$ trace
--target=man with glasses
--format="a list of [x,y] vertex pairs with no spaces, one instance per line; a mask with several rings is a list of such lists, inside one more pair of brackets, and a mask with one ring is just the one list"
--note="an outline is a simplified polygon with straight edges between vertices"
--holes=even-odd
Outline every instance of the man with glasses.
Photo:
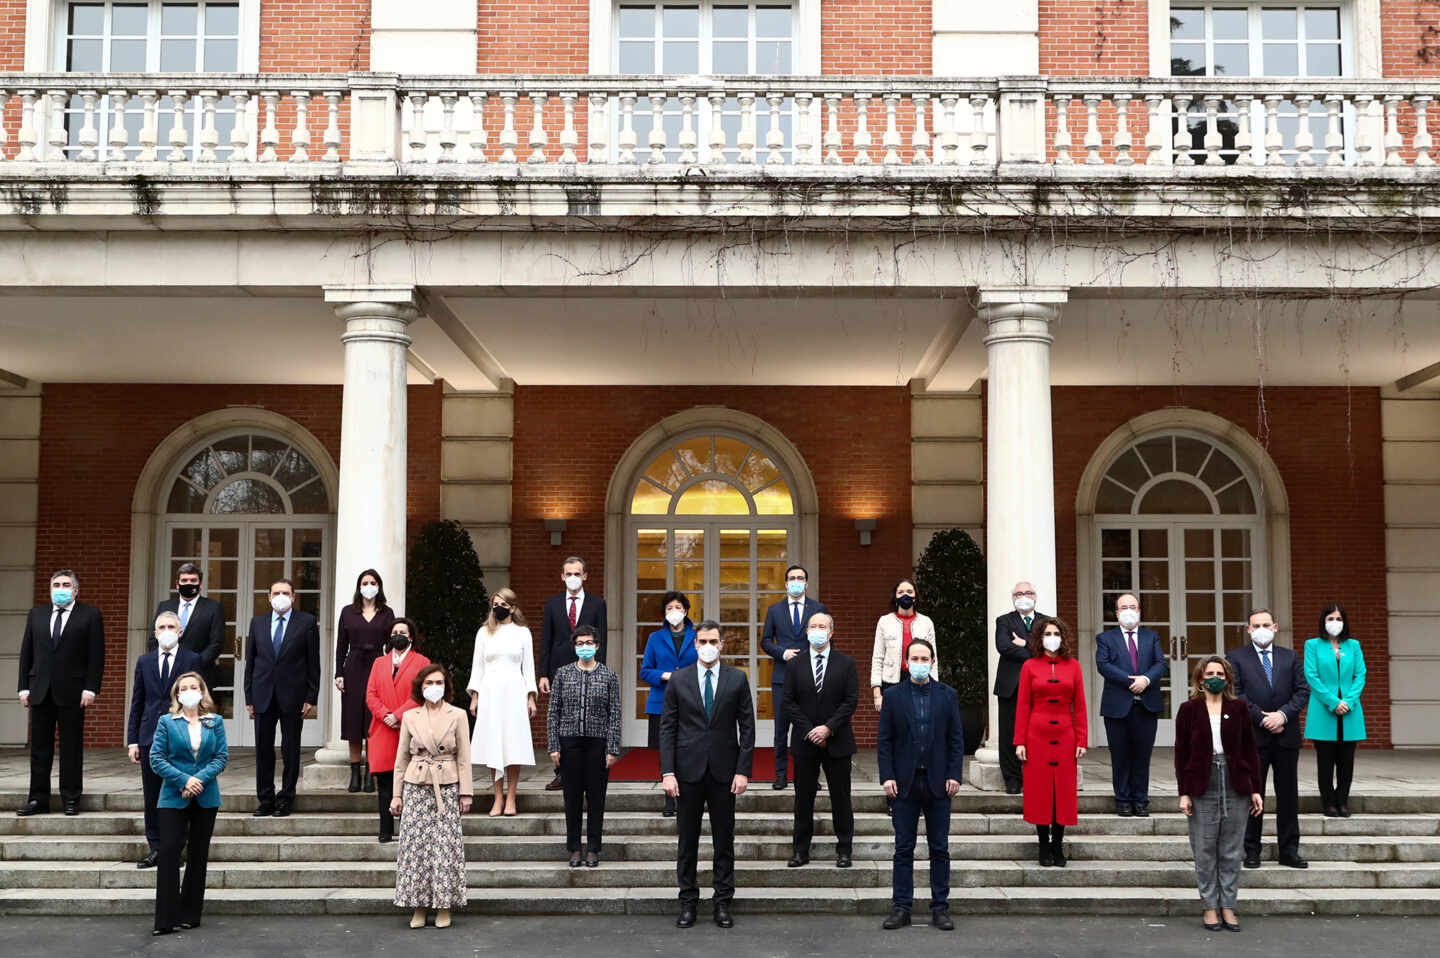
[[788,741],[790,724],[781,706],[788,662],[807,649],[806,629],[811,617],[817,613],[829,613],[824,604],[807,596],[808,574],[804,567],[793,563],[785,572],[787,597],[771,605],[767,611],[761,639],[762,649],[774,659],[772,671],[772,707],[774,714],[775,779],[772,788],[781,791],[788,785]]
[[1035,612],[1037,593],[1031,582],[1019,581],[1012,590],[1014,609],[995,619],[994,643],[999,656],[993,690],[999,704],[999,750],[1000,766],[1007,794],[1022,793],[1022,770],[1013,742],[1019,678],[1022,666],[1031,658],[1029,639],[1031,625],[1039,613]]

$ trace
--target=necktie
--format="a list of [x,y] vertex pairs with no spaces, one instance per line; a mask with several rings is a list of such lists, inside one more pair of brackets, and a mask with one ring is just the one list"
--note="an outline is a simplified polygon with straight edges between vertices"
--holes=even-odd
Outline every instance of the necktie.
[[817,690],[821,689],[823,685],[824,667],[825,660],[823,655],[817,654],[815,657],[815,685]]
[[578,615],[577,612],[576,597],[570,597],[569,617],[569,624],[572,631],[576,628]]
[[63,622],[65,613],[65,609],[57,609],[52,629],[52,644],[58,646],[63,629]]
[[1138,648],[1134,638],[1134,631],[1126,631],[1128,649],[1132,663],[1132,668],[1135,674],[1139,674],[1138,653]]
[[797,636],[801,634],[802,629],[801,618],[801,603],[792,603],[792,618],[794,631]]
[[171,664],[169,651],[162,654],[161,680],[162,686],[168,689],[170,682],[170,676]]
[[278,616],[272,639],[274,651],[277,657],[280,650],[283,638],[285,626],[285,616]]
[[704,705],[706,709],[707,719],[712,717],[713,713],[714,692],[713,685],[713,669],[705,669],[705,682],[703,692]]
[[191,603],[187,601],[182,606],[180,614],[180,628],[182,633],[188,622],[192,609]]
[[1262,662],[1267,679],[1267,683],[1273,687],[1273,666],[1270,657],[1270,652],[1268,649],[1261,652]]
[[1023,621],[1027,632],[1030,630],[1032,622],[1032,617],[1027,615],[1023,617]]

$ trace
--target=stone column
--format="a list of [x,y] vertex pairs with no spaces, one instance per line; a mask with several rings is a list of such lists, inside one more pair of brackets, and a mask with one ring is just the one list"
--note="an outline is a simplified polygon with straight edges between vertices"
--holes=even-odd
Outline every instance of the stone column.
[[[1015,581],[1028,580],[1036,586],[1039,610],[1054,612],[1056,603],[1056,563],[1050,367],[1053,326],[1068,295],[1063,287],[980,288],[976,315],[985,324],[988,367],[986,394],[985,455],[988,689],[992,687],[999,656],[990,637],[994,619],[1013,608],[1010,593]],[[998,762],[998,701],[989,695],[989,734],[969,768],[968,779],[978,788],[996,790],[1003,788]]]
[[[326,287],[325,296],[343,323],[344,372],[335,553],[332,630],[321,637],[333,653],[334,628],[340,609],[352,601],[355,578],[364,568],[375,568],[383,579],[390,606],[405,609],[407,466],[407,325],[419,315],[413,286],[366,286],[362,287]],[[333,661],[322,673],[322,692],[326,697],[326,745],[316,751],[315,763],[305,769],[305,788],[340,787],[348,777],[348,744],[340,739],[340,696],[333,686]]]

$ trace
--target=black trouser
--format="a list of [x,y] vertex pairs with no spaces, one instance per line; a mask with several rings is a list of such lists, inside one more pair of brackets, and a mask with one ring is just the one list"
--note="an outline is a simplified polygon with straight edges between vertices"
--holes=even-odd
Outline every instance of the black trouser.
[[42,702],[31,704],[31,771],[28,799],[48,808],[50,793],[50,778],[54,759],[56,732],[58,726],[60,747],[59,789],[62,804],[79,803],[83,792],[83,738],[85,710],[78,705],[70,706],[56,705],[53,692],[48,692]]
[[850,853],[852,849],[854,824],[851,796],[851,756],[830,756],[825,749],[809,746],[795,751],[795,792],[793,845],[795,850],[808,855],[814,829],[814,808],[820,773],[823,768],[832,803],[832,821],[837,839],[837,852]]
[[[1276,805],[1275,822],[1278,852],[1282,856],[1298,855],[1300,836],[1298,817],[1298,769],[1299,749],[1261,745],[1258,750],[1261,796],[1265,794],[1267,780],[1273,770]],[[1259,856],[1264,815],[1249,817],[1245,837],[1245,849],[1248,857]]]
[[372,776],[375,782],[379,814],[379,836],[394,837],[394,817],[390,811],[390,806],[393,796],[393,782],[394,774],[393,770],[386,772],[372,772]]
[[[784,780],[788,778],[790,722],[783,709],[783,684],[772,684],[772,708],[774,712],[774,742],[775,774],[776,780]],[[784,669],[783,662],[778,665]]]
[[1347,806],[1353,777],[1354,761],[1357,741],[1314,741],[1316,755],[1318,784],[1323,806]]
[[1022,786],[1022,767],[1015,750],[1014,739],[1017,696],[997,696],[999,719],[999,739],[998,746],[1000,767],[1003,779],[1007,788]]
[[[183,809],[161,808],[157,813],[160,835],[155,907],[155,929],[171,929],[182,923],[199,924],[203,913],[209,847],[218,808],[204,808],[192,801]],[[188,847],[183,889],[179,877],[181,851]]]
[[567,849],[572,852],[581,850],[580,832],[583,807],[589,809],[586,820],[587,851],[597,852],[601,851],[605,800],[608,783],[608,771],[605,766],[606,740],[601,737],[562,737],[560,744],[560,761],[559,770],[562,780],[567,832]]
[[282,786],[278,798],[292,802],[295,795],[300,769],[301,739],[304,717],[298,710],[291,712],[282,711],[273,701],[268,710],[254,713],[255,733],[257,796],[262,805],[273,803],[276,798],[274,783],[274,752],[276,725],[280,727],[283,764]]
[[694,906],[698,902],[697,865],[702,817],[708,805],[712,835],[714,900],[718,903],[727,903],[734,897],[734,831],[735,797],[731,792],[732,776],[718,782],[708,770],[703,780],[696,782],[680,782],[677,809],[678,848],[677,855],[677,875],[680,903]]
[[150,764],[148,746],[140,746],[140,767],[144,800],[144,819],[147,842],[151,852],[157,852],[159,845],[159,830],[157,812],[158,799],[162,784],[162,780],[158,774],[154,772]]

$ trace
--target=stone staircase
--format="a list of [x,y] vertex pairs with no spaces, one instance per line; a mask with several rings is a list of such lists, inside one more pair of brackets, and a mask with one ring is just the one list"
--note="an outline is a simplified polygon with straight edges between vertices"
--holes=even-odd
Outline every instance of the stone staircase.
[[[1198,906],[1185,824],[1173,798],[1157,800],[1148,819],[1115,818],[1102,795],[1081,795],[1081,824],[1067,835],[1069,868],[1041,868],[1035,863],[1033,829],[1019,818],[1019,798],[967,790],[956,799],[951,834],[953,902],[964,913],[1195,915]],[[563,843],[564,825],[559,794],[521,790],[519,818],[472,815],[465,820],[471,912],[481,914],[669,914],[675,909],[673,820],[658,816],[659,794],[651,786],[615,785],[608,800],[606,846],[599,869],[569,869]],[[207,909],[228,914],[391,914],[395,846],[376,843],[372,795],[322,792],[300,795],[294,816],[252,819],[253,797],[227,795],[212,846]],[[1440,915],[1440,795],[1387,793],[1353,798],[1351,819],[1325,819],[1308,797],[1302,807],[1303,852],[1312,866],[1300,872],[1270,863],[1242,876],[1241,914]],[[147,915],[153,908],[154,873],[133,867],[145,849],[139,791],[88,796],[81,816],[0,817],[0,914]],[[737,825],[737,912],[882,914],[888,911],[892,839],[882,797],[868,790],[858,796],[853,869],[835,869],[828,820],[820,818],[809,867],[788,869],[792,793],[761,789],[741,797]],[[916,862],[917,892],[924,896],[928,875],[924,860]],[[21,795],[0,791],[0,808],[18,807]],[[708,847],[702,842],[701,887],[709,882]],[[817,805],[829,812],[823,791]]]

